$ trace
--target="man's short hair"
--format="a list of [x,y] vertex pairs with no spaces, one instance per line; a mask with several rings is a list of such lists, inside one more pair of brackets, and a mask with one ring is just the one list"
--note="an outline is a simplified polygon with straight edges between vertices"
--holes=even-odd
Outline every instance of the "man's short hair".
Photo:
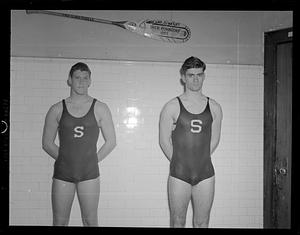
[[206,64],[198,58],[193,56],[190,56],[192,57],[187,58],[184,62],[180,70],[180,74],[183,75],[185,75],[186,71],[191,68],[202,68],[204,73],[206,68]]
[[75,64],[71,67],[69,74],[70,77],[72,77],[72,76],[74,72],[74,71],[78,70],[82,71],[86,71],[90,74],[88,75],[91,76],[91,71],[88,66],[88,65],[82,62],[79,62]]

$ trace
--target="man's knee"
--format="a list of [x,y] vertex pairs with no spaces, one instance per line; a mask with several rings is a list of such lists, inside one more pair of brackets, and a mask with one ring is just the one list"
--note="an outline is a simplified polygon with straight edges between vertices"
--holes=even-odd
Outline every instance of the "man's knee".
[[53,226],[67,226],[69,222],[69,217],[55,216],[53,218]]
[[196,228],[208,228],[209,222],[209,216],[201,218],[195,218],[193,221],[193,226]]
[[184,227],[186,222],[186,217],[184,216],[179,215],[176,215],[172,216],[172,227]]
[[82,221],[84,226],[96,226],[94,227],[98,226],[98,218],[97,213],[91,213],[93,214],[86,215],[82,215]]

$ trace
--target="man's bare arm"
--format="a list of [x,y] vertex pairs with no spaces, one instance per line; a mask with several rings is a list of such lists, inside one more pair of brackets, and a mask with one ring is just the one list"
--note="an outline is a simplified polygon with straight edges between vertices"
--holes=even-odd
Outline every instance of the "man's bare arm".
[[58,156],[59,152],[59,148],[55,143],[55,139],[57,134],[58,126],[58,117],[60,112],[60,108],[58,103],[56,104],[51,106],[46,115],[43,131],[42,142],[42,147],[44,150],[46,152],[54,159],[56,160]]
[[210,105],[213,117],[212,129],[211,144],[211,154],[214,152],[218,145],[220,141],[221,131],[221,127],[223,116],[221,107],[216,101],[212,100],[210,102],[211,105]]
[[100,117],[100,126],[105,143],[101,146],[97,154],[98,156],[98,162],[102,161],[115,147],[116,145],[116,135],[111,113],[108,107],[105,103],[99,103],[97,102],[95,108],[96,106],[96,111],[98,115],[96,115]]
[[173,128],[174,120],[174,115],[175,115],[178,104],[177,105],[176,100],[172,99],[174,100],[169,101],[163,108],[160,114],[159,127],[159,144],[162,150],[168,159],[171,160],[173,152],[173,148],[172,141],[171,137]]

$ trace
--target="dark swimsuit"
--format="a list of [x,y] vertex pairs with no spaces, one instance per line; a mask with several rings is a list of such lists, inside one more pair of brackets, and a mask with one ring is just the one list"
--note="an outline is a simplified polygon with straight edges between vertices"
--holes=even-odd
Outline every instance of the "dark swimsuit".
[[94,106],[97,99],[94,99],[88,113],[82,117],[77,118],[71,115],[68,111],[64,100],[62,101],[63,105],[63,110],[58,129],[59,140],[60,144],[59,151],[59,155],[54,165],[54,171],[53,178],[75,183],[82,181],[98,178],[99,174],[97,151],[97,142],[99,134],[99,128],[94,113]]
[[170,165],[170,175],[191,184],[192,186],[197,184],[203,180],[211,177],[215,174],[213,165],[212,165],[210,153],[211,133],[211,128],[213,119],[211,113],[209,105],[209,97],[205,110],[199,114],[193,114],[187,111],[183,105],[179,97],[177,97],[180,105],[180,113],[176,122],[176,128],[173,130],[172,135],[173,153]]

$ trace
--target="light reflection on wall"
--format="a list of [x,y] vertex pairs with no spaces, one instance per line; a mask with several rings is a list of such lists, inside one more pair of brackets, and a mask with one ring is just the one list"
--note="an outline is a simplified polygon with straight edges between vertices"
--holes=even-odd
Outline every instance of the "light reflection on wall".
[[128,129],[132,129],[138,126],[139,122],[140,110],[136,107],[127,107],[126,109],[125,118],[123,122],[126,126]]

